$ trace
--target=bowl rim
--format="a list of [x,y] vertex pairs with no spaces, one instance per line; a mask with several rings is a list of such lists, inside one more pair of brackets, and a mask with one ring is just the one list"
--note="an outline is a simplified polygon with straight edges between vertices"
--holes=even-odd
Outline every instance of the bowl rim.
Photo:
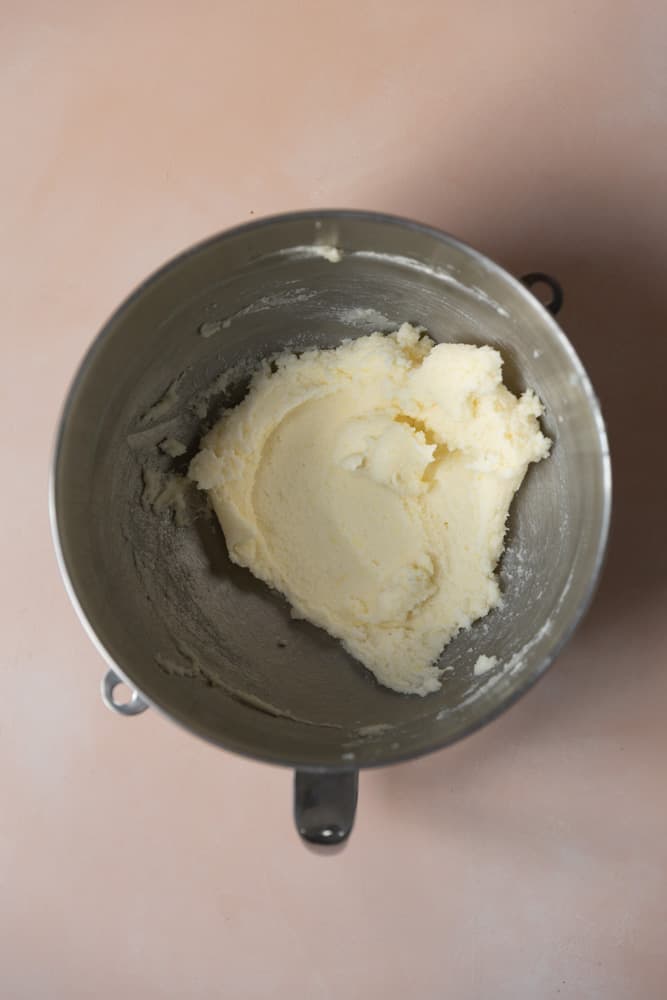
[[[392,765],[420,758],[463,740],[491,722],[518,702],[546,672],[572,637],[590,607],[599,583],[606,556],[612,512],[612,471],[608,436],[599,401],[586,370],[571,342],[554,318],[519,280],[486,255],[444,230],[398,215],[366,210],[329,208],[293,211],[257,218],[214,233],[172,256],[137,285],[109,316],[85,352],[70,382],[58,418],[51,455],[48,491],[49,520],[58,568],[67,594],[83,628],[110,670],[150,707],[196,736],[217,747],[257,761],[309,772],[352,771]],[[521,675],[517,685],[497,702],[493,702],[461,732],[446,736],[414,752],[399,749],[386,752],[386,759],[321,761],[287,758],[269,751],[264,754],[249,744],[204,730],[147,696],[128,676],[102,643],[84,610],[71,578],[65,557],[60,528],[60,513],[56,495],[62,452],[75,397],[98,353],[124,316],[145,293],[187,260],[230,238],[277,225],[303,221],[327,221],[346,219],[392,226],[419,233],[463,252],[486,270],[507,282],[526,301],[543,309],[543,317],[576,371],[595,423],[600,449],[602,498],[595,558],[583,596],[561,636],[533,670]]]

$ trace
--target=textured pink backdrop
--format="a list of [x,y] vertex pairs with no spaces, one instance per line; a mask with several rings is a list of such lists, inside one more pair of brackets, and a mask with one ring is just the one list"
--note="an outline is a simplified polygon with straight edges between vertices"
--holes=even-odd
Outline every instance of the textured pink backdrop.
[[[667,678],[664,391],[667,356],[667,8],[662,2],[390,2],[98,3],[5,1],[0,14],[2,406],[2,691],[0,707],[0,996],[25,1000],[232,998],[386,998],[662,1000],[667,994],[667,797]],[[194,240],[254,215],[322,205],[384,209],[442,225],[518,272],[543,268],[561,277],[567,295],[562,321],[594,377],[608,419],[617,481],[614,531],[604,584],[583,629],[546,679],[506,716],[464,744],[416,763],[362,776],[358,824],[347,852],[332,860],[304,852],[291,827],[289,774],[218,753],[151,713],[121,721],[103,709],[97,692],[103,664],[79,627],[57,576],[46,518],[47,465],[56,416],[70,375],[89,341],[112,308],[146,273]]]

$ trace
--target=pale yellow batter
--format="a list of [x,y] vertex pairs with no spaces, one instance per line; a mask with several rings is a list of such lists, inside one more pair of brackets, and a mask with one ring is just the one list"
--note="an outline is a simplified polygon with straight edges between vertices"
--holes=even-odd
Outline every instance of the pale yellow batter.
[[255,375],[246,398],[208,433],[190,467],[190,477],[209,494],[226,538],[230,558],[287,596],[296,617],[304,617],[333,635],[385,685],[400,692],[424,695],[441,687],[436,660],[449,639],[497,605],[500,595],[494,570],[502,551],[507,513],[529,464],[547,456],[551,444],[538,428],[542,405],[530,389],[518,399],[502,384],[501,355],[490,347],[434,343],[406,323],[395,334],[365,336],[334,349],[281,355],[274,371],[266,362]]

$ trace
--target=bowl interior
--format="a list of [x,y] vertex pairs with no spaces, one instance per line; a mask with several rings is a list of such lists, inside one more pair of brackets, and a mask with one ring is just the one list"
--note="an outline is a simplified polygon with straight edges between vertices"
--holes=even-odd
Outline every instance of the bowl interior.
[[[355,213],[311,213],[268,221],[224,235],[185,254],[148,281],[112,317],[82,365],[67,403],[57,451],[54,479],[54,513],[63,563],[75,598],[105,654],[147,699],[199,734],[229,748],[269,760],[303,766],[361,766],[401,759],[446,744],[490,718],[538,677],[572,629],[590,593],[606,537],[609,483],[604,432],[588,379],[560,329],[531,295],[493,264],[447,237],[401,221]],[[182,477],[206,426],[242,397],[257,360],[287,347],[329,346],[374,330],[392,330],[405,320],[424,327],[434,339],[492,344],[502,352],[506,382],[514,392],[533,386],[546,406],[543,428],[554,442],[551,458],[531,468],[511,510],[506,550],[500,567],[503,605],[449,644],[442,658],[443,690],[425,698],[401,696],[383,688],[325,632],[290,618],[287,602],[228,561],[223,535],[196,489],[185,489],[179,514]],[[472,668],[481,653],[498,657],[495,670],[476,678]],[[314,244],[337,245],[343,254],[336,264],[312,251]],[[159,449],[166,437],[184,442],[187,452],[174,458]]]

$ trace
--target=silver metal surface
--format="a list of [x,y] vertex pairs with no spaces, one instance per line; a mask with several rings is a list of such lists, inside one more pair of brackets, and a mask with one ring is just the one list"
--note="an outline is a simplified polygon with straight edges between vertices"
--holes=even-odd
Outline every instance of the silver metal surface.
[[[447,745],[490,720],[523,693],[544,672],[572,632],[591,599],[606,545],[611,493],[607,440],[596,398],[575,352],[552,317],[521,284],[480,254],[444,234],[404,220],[358,212],[312,212],[269,219],[222,234],[177,258],[142,285],[110,319],[84,360],[68,396],[58,437],[52,480],[52,521],[63,577],[86,628],[114,672],[144,699],[196,734],[230,750],[302,769],[354,769],[407,759]],[[402,696],[383,688],[321,630],[291,619],[285,601],[228,560],[222,534],[195,490],[187,496],[186,524],[155,500],[150,477],[183,474],[203,432],[224,408],[241,399],[256,360],[287,347],[328,346],[373,330],[394,328],[404,320],[424,326],[434,339],[492,344],[504,355],[506,381],[515,392],[533,386],[545,404],[544,430],[553,440],[553,456],[531,469],[513,506],[501,572],[504,604],[446,647],[442,690],[425,698]],[[335,264],[303,248],[322,243],[340,247],[343,260]],[[472,667],[481,653],[498,657],[497,670],[477,678]],[[174,460],[158,449],[165,437],[184,442],[186,454]],[[206,394],[213,380],[226,373],[215,394]]]
[[105,674],[101,683],[101,694],[103,702],[111,711],[124,716],[132,716],[140,714],[149,708],[148,704],[135,689],[130,688],[130,698],[124,702],[117,701],[114,696],[115,690],[120,686],[128,687],[123,680],[110,668]]
[[294,783],[294,816],[297,829],[302,839],[310,848],[319,853],[331,853],[333,849],[343,847],[353,828],[358,795],[358,771],[330,771],[326,772],[296,771]]

